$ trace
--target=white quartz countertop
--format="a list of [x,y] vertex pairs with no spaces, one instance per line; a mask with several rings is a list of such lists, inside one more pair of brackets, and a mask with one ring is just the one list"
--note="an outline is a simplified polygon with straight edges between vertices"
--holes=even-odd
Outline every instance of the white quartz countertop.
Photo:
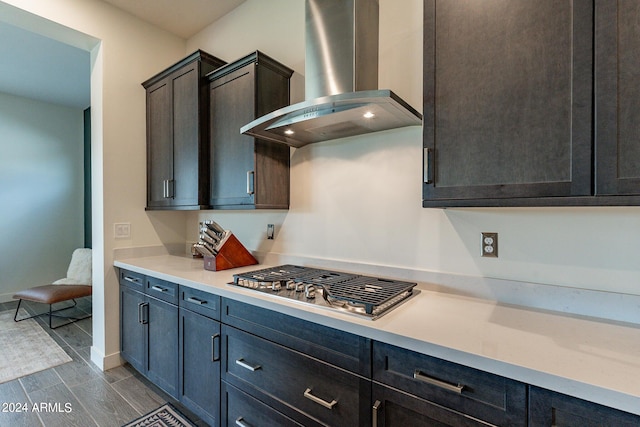
[[430,291],[418,283],[418,294],[376,320],[363,319],[352,315],[306,305],[267,294],[228,285],[235,273],[269,267],[265,264],[215,272],[204,270],[202,259],[165,255],[160,256],[115,260],[115,266],[277,311],[328,326],[468,366],[640,415],[640,329],[637,325],[613,322],[501,304],[492,301]]

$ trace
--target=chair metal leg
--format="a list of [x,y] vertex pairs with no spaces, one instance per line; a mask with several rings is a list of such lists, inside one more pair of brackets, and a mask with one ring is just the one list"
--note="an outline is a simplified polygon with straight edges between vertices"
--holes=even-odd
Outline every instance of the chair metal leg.
[[[16,322],[46,315],[48,315],[49,319],[49,329],[55,329],[82,320],[92,317],[91,313],[86,316],[78,318],[76,317],[56,315],[55,313],[73,308],[77,306],[77,301],[74,299],[72,299],[74,305],[55,310],[52,310],[52,304],[49,304],[49,308],[48,312],[44,312],[20,319],[17,319],[18,313],[22,300],[20,298],[14,317],[14,321]],[[52,326],[52,317],[56,317],[64,319],[70,319],[70,321],[60,324],[56,326]]]
[[[22,300],[23,299],[19,299],[18,305],[17,306],[16,311],[14,315],[14,321],[17,322],[20,320],[17,320],[18,311],[19,311]],[[23,320],[25,319],[20,319]]]

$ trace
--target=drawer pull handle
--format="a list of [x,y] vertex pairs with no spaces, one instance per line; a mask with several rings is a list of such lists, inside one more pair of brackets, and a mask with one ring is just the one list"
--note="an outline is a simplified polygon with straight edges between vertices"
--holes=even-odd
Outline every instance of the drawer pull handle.
[[252,366],[248,364],[243,360],[245,359],[240,358],[235,361],[236,364],[244,368],[253,372],[254,372],[261,369],[261,365],[256,365]]
[[235,424],[240,427],[251,427],[250,425],[245,422],[244,421],[243,417],[239,417],[235,420]]
[[338,402],[335,399],[330,402],[328,402],[315,396],[311,394],[311,388],[307,388],[304,393],[304,397],[328,409],[332,409]]
[[200,305],[206,304],[207,302],[194,297],[189,297],[185,300],[188,302]]
[[156,291],[163,292],[167,292],[168,290],[167,288],[163,288],[159,286],[155,285],[150,288]]
[[429,376],[423,373],[418,369],[416,369],[413,374],[414,379],[448,390],[458,394],[462,394],[463,389],[464,391],[465,386],[460,384],[455,385],[435,378]]
[[139,279],[137,278],[132,277],[128,276],[123,276],[124,280],[129,282],[137,284],[139,283]]

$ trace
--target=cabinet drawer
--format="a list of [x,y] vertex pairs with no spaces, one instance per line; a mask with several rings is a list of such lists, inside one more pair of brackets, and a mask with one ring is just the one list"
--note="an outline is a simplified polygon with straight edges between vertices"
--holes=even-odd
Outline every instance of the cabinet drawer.
[[374,383],[373,388],[373,426],[378,427],[436,426],[441,427],[449,426],[456,427],[489,427],[489,424],[471,417],[395,389]]
[[225,353],[223,359],[223,380],[255,396],[280,412],[306,425],[308,417],[326,425],[345,426],[368,425],[370,420],[369,404],[371,392],[371,384],[368,380],[295,351],[223,324],[223,346]]
[[142,274],[122,269],[120,269],[119,279],[120,285],[135,289],[140,292],[145,292],[145,276]]
[[177,305],[178,303],[178,285],[170,282],[152,277],[146,277],[146,286],[145,293],[158,299]]
[[188,287],[180,286],[180,306],[192,311],[216,320],[220,320],[220,297],[210,293]]
[[271,408],[265,404],[247,394],[232,386],[222,382],[222,392],[221,396],[222,402],[223,420],[227,420],[222,424],[229,427],[247,426],[245,427],[261,426],[302,427],[303,424],[298,423]]
[[503,377],[379,342],[373,342],[373,379],[378,382],[389,385],[443,406],[497,425],[526,425],[526,385]]
[[640,416],[604,406],[534,386],[530,386],[529,397],[530,404],[529,415],[529,427],[543,427],[551,425],[559,427],[579,426],[584,427],[636,427],[640,425]]
[[367,338],[290,316],[275,311],[228,299],[223,297],[223,322],[243,330],[345,369],[363,376],[370,377],[371,371],[371,340]]

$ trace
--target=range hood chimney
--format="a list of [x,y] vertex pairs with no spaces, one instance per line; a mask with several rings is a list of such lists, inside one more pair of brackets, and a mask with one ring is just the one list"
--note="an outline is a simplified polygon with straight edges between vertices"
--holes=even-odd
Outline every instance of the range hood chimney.
[[282,108],[255,120],[241,128],[241,133],[267,140],[298,147],[317,142],[408,126],[421,125],[423,116],[390,90],[378,90],[378,21],[379,11],[378,0],[305,0],[306,28],[305,101]]

